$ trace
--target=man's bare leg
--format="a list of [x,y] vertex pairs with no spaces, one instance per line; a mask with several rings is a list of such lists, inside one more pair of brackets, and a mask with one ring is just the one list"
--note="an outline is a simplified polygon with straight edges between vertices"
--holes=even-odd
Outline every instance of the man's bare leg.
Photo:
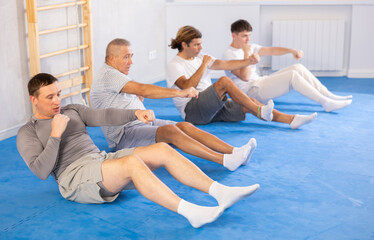
[[193,124],[186,122],[180,122],[176,124],[176,126],[189,136],[204,145],[215,151],[220,152],[218,153],[231,154],[233,151],[234,147],[215,136],[194,126]]
[[[220,206],[212,207],[206,207],[193,204],[184,200],[179,197],[154,175],[147,165],[143,162],[139,156],[133,155],[122,158],[105,160],[102,165],[103,185],[109,192],[120,192],[131,180],[139,192],[148,199],[170,210],[178,213],[186,217],[193,227],[200,227],[205,224],[215,221],[222,213],[224,209]],[[158,152],[162,152],[162,148],[157,152],[152,152],[153,156],[157,156]],[[151,164],[153,165],[158,166],[160,164]],[[207,183],[202,183],[203,185]]]
[[[212,196],[218,201],[219,205],[225,209],[229,207],[241,199],[247,197],[253,193],[259,188],[258,184],[245,187],[228,187],[213,181],[194,164],[175,150],[166,144],[159,143],[146,147],[140,147],[135,149],[134,153],[144,160],[145,163],[152,168],[156,168],[162,166],[175,178],[180,182],[186,185],[210,194]],[[154,154],[156,150],[157,154]]]
[[[314,113],[310,115],[292,115],[286,114],[274,109],[270,112],[264,116],[264,105],[259,102],[253,98],[249,98],[230,78],[226,77],[221,77],[214,85],[216,91],[218,95],[223,99],[226,93],[236,102],[239,103],[242,107],[243,112],[247,112],[259,117],[264,120],[271,121],[280,122],[290,124],[291,128],[296,129],[303,125],[308,123],[315,119],[318,113]],[[267,115],[270,113],[272,115]]]
[[224,98],[227,93],[233,100],[234,101],[239,104],[246,109],[248,113],[250,113],[255,116],[257,116],[257,113],[259,104],[257,104],[250,99],[231,79],[227,77],[222,77],[219,79],[213,85],[218,95],[221,99],[225,99]]
[[[291,124],[292,120],[294,119],[295,115],[286,114],[279,111],[275,109],[273,111],[273,119],[272,121],[285,123],[290,124]],[[265,104],[263,104],[254,98],[250,98],[255,104],[263,106]]]
[[[118,159],[107,159],[102,165],[103,184],[106,189],[111,192],[118,192],[122,190],[126,184],[133,180],[135,186],[143,196],[167,208],[184,216],[188,219],[192,226],[199,227],[215,220],[222,214],[222,211],[243,198],[249,196],[259,188],[258,184],[246,187],[229,187],[219,184],[213,184],[213,180],[204,174],[199,168],[168,145],[163,143],[159,143],[146,147],[135,148],[134,155]],[[150,170],[161,166],[165,167],[170,174],[179,181],[184,184],[195,188],[210,194],[215,197],[220,205],[219,207],[204,207],[193,204],[181,199],[156,177]]]
[[[296,129],[312,121],[317,118],[317,114],[316,112],[312,114],[308,115],[298,115],[300,114],[292,115],[283,113],[275,109],[273,111],[273,121],[278,122],[286,123],[289,124],[292,129]],[[253,99],[251,100],[258,104],[262,104],[254,98],[250,98]]]
[[[234,148],[216,137],[195,127],[189,123],[179,123],[176,125],[166,125],[158,128],[156,134],[156,142],[172,143],[173,144],[183,151],[192,155],[218,163],[233,171],[242,165],[245,165],[244,162],[248,162],[255,148],[252,144],[247,144],[239,148],[234,151]],[[210,147],[205,145],[209,141],[211,141],[210,146],[223,151],[229,152],[231,153],[223,153],[214,151]],[[199,140],[203,141],[205,143],[201,143]],[[192,138],[189,134],[193,136]]]

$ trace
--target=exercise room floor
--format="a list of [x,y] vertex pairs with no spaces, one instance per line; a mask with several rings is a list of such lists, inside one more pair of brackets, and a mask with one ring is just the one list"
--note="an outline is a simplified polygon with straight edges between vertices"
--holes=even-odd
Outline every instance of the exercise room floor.
[[[241,146],[254,136],[257,140],[258,146],[249,164],[232,172],[217,164],[184,154],[202,169],[210,177],[224,184],[232,186],[242,186],[258,183],[262,186],[254,195],[239,202],[225,212],[218,220],[199,229],[193,229],[185,218],[158,205],[144,198],[135,190],[122,192],[116,202],[100,205],[75,203],[63,199],[59,193],[57,185],[52,177],[44,181],[37,178],[27,167],[18,153],[16,146],[16,136],[0,142],[0,239],[215,239],[374,239],[374,79],[320,78],[323,83],[336,94],[344,95],[353,94],[353,103],[346,108],[332,113],[327,113],[319,106],[297,93],[293,93],[275,100],[275,107],[283,112],[295,114],[308,114],[319,112],[315,121],[296,130],[291,130],[287,124],[263,122],[248,114],[245,121],[234,123],[215,123],[199,127],[221,138],[234,146]],[[217,204],[214,199],[208,195],[180,184],[161,168],[155,172],[170,188],[183,198],[197,204],[213,206]],[[171,120],[182,121],[170,98],[162,100],[145,100],[145,106],[154,110],[157,117]],[[100,128],[89,128],[89,133],[101,150],[109,150]],[[157,84],[165,87],[165,80]]]

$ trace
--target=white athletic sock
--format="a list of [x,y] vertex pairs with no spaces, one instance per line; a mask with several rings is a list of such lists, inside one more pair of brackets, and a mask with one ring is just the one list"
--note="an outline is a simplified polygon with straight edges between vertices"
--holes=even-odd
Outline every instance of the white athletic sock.
[[210,187],[209,192],[209,194],[215,198],[219,204],[219,206],[223,208],[223,210],[228,208],[240,200],[251,195],[252,194],[259,188],[259,184],[255,184],[250,186],[242,187],[229,187],[221,184],[215,181]]
[[257,143],[255,138],[251,138],[248,143],[239,148],[235,147],[234,148],[232,154],[224,154],[223,162],[223,166],[227,168],[232,171],[236,170],[240,165],[247,165],[250,160],[253,153],[257,146]]
[[223,157],[223,166],[230,170],[230,171],[234,171],[235,170],[245,162],[251,150],[250,146],[247,146],[248,144],[245,145],[239,148],[234,148],[232,154],[224,154]]
[[272,121],[273,117],[273,113],[272,113],[274,108],[274,104],[273,100],[269,100],[267,104],[261,107],[261,118],[267,121]]
[[328,92],[327,95],[324,95],[327,97],[334,100],[348,100],[352,99],[352,95],[344,96],[339,96],[334,94],[330,92]]
[[296,114],[293,120],[290,125],[292,129],[296,129],[312,121],[317,117],[317,113],[316,112],[310,115],[302,115]]
[[345,107],[351,104],[352,102],[352,100],[334,100],[328,99],[323,101],[322,100],[321,104],[325,111],[327,112],[331,112]]
[[253,153],[257,146],[257,142],[255,138],[251,138],[249,142],[244,146],[246,146],[250,148],[250,150],[249,155],[248,153],[246,160],[241,164],[243,165],[247,165],[251,158]]
[[182,199],[179,204],[177,212],[186,218],[194,228],[198,228],[204,225],[205,224],[210,223],[214,221],[223,213],[224,209],[219,206],[213,207],[200,206],[186,201]]

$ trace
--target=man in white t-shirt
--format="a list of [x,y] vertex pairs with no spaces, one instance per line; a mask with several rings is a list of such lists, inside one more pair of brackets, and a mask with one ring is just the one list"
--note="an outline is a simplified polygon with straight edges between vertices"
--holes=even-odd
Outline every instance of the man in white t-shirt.
[[[233,147],[215,136],[196,127],[190,123],[184,122],[177,122],[159,119],[154,119],[149,125],[137,120],[131,121],[123,125],[117,126],[103,126],[102,130],[109,144],[109,147],[113,147],[117,150],[134,147],[147,146],[159,142],[171,143],[186,153],[218,163],[224,166],[231,171],[235,170],[242,165],[246,165],[250,159],[252,154],[256,147],[256,140],[253,138],[245,145],[239,148]],[[111,108],[130,109],[146,109],[139,97],[158,99],[162,98],[179,97],[187,99],[197,97],[198,93],[193,87],[182,90],[171,89],[149,84],[144,84],[136,82],[128,77],[132,61],[133,52],[131,48],[130,42],[124,39],[115,39],[108,44],[106,51],[106,58],[104,66],[99,70],[91,87],[90,97],[92,106],[99,109]]]
[[[175,39],[172,39],[170,47],[179,51],[177,55],[168,63],[166,76],[168,87],[179,90],[194,87],[200,92],[198,99],[189,99],[177,97],[173,98],[173,100],[182,117],[188,122],[196,124],[206,124],[217,121],[240,121],[245,119],[245,113],[250,113],[264,120],[281,122],[290,124],[291,128],[295,129],[311,121],[316,117],[316,113],[311,115],[293,115],[285,114],[273,109],[274,105],[271,99],[265,106],[255,99],[248,97],[229,77],[221,77],[212,85],[209,70],[229,70],[231,71],[258,63],[259,58],[258,54],[252,54],[244,59],[227,61],[220,60],[208,55],[204,55],[200,53],[202,46],[202,35],[199,30],[191,26],[185,26],[180,28]],[[230,95],[231,99],[227,98],[226,94]]]
[[[352,96],[337,96],[332,93],[307,69],[301,64],[295,64],[289,67],[280,70],[268,76],[261,77],[257,72],[255,64],[239,69],[225,71],[226,75],[230,78],[249,96],[255,98],[260,102],[265,103],[274,98],[279,97],[288,93],[293,89],[301,94],[318,103],[323,107],[326,112],[334,111],[348,106],[352,101]],[[254,54],[261,56],[266,56],[292,54],[295,59],[300,59],[303,55],[303,51],[280,47],[265,47],[255,44],[249,44],[252,28],[250,24],[245,20],[241,19],[231,24],[232,42],[228,49],[225,51],[223,59],[228,60],[233,60],[244,59]]]

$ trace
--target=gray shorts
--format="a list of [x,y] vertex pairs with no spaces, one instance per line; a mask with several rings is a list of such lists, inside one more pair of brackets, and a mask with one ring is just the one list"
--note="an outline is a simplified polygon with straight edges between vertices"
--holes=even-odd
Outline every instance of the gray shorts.
[[128,127],[126,127],[123,135],[119,143],[117,144],[116,149],[117,150],[128,148],[144,146],[148,146],[152,144],[156,143],[156,135],[157,129],[161,126],[170,125],[174,125],[178,122],[176,122],[169,120],[155,119],[153,123],[149,125],[144,123]]
[[235,102],[231,99],[227,99],[227,97],[222,101],[215,90],[213,85],[212,85],[200,93],[197,99],[194,98],[190,100],[186,106],[185,111],[186,115],[185,120],[194,124],[207,124],[211,122],[215,122],[224,121],[226,122],[241,121],[245,119],[245,114],[242,110],[242,106]]
[[115,159],[133,154],[134,148],[130,149],[125,149],[112,153],[107,153],[104,151],[97,153],[86,155],[77,160],[68,166],[61,174],[58,178],[59,189],[61,194],[65,199],[81,203],[97,203],[112,202],[118,197],[119,193],[117,193],[112,196],[103,196],[99,193],[103,192],[99,185],[102,180],[101,164],[107,159]]

